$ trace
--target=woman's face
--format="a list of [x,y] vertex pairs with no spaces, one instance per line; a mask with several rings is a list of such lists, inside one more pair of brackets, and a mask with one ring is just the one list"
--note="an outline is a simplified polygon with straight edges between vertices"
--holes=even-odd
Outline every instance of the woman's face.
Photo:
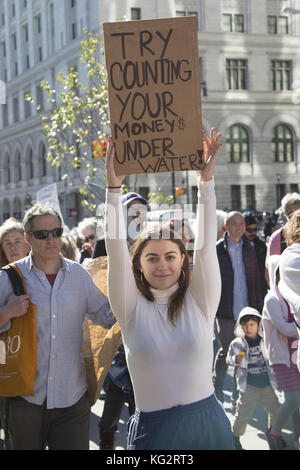
[[84,239],[84,243],[88,243],[93,247],[94,247],[96,240],[96,235],[94,227],[90,226],[88,227],[86,227],[83,231],[82,229],[82,234]]
[[173,286],[179,279],[185,255],[181,253],[177,244],[169,240],[158,239],[160,240],[150,240],[143,249],[140,259],[140,268],[146,280],[152,288],[163,290]]
[[11,263],[23,258],[28,255],[29,251],[30,251],[30,247],[24,238],[22,234],[16,231],[13,231],[4,236],[2,243],[2,248],[7,259],[9,263]]

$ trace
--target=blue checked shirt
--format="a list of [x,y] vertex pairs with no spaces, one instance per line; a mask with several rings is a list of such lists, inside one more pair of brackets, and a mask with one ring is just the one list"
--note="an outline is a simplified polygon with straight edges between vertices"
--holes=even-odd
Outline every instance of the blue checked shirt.
[[[37,306],[37,370],[35,378],[35,393],[34,397],[26,395],[23,396],[27,401],[41,406],[47,399],[47,409],[70,407],[79,400],[87,389],[84,363],[81,355],[82,339],[82,325],[85,316],[106,328],[110,328],[115,321],[111,315],[107,298],[98,288],[87,271],[79,264],[68,260],[62,257],[63,266],[58,272],[52,288],[44,272],[34,266],[31,254],[16,263],[22,272],[27,291],[30,296],[31,302]],[[15,299],[11,284],[6,273],[0,270],[0,309]],[[1,328],[0,332],[5,331],[10,327],[10,321]]]

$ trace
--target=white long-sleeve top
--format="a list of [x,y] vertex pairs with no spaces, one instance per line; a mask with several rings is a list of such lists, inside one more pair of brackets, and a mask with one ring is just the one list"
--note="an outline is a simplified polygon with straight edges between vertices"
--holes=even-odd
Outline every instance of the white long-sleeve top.
[[108,293],[111,307],[121,327],[128,366],[133,384],[137,410],[148,412],[190,403],[206,398],[213,393],[212,374],[213,350],[213,327],[215,315],[220,300],[221,284],[219,267],[216,252],[216,237],[217,229],[214,179],[208,182],[199,183],[196,238],[195,243],[194,264],[191,283],[185,295],[182,311],[175,327],[168,321],[167,313],[169,296],[177,289],[177,284],[166,290],[151,289],[154,295],[154,302],[148,301],[137,288],[132,270],[127,246],[125,225],[120,193],[107,193],[106,228],[106,243],[108,255]]
[[[295,243],[290,246],[281,254],[279,266],[280,266],[280,277],[279,288],[284,298],[289,304],[292,313],[299,327],[300,324],[300,243]],[[300,347],[298,347],[297,365],[300,372]],[[298,328],[298,335],[300,341],[300,329]]]
[[276,283],[276,273],[279,267],[280,255],[270,255],[268,263],[268,271],[270,284],[270,288],[265,298],[262,316],[263,332],[265,349],[270,365],[279,364],[283,364],[290,368],[290,356],[287,338],[290,337],[298,338],[297,328],[295,322],[288,322],[288,308]]

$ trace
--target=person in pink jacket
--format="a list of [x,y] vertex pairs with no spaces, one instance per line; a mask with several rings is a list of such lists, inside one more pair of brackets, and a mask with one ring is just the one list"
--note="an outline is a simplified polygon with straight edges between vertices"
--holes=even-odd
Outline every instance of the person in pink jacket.
[[270,365],[274,374],[278,389],[283,391],[284,401],[280,406],[277,411],[273,425],[267,432],[267,436],[269,443],[271,449],[278,450],[283,449],[283,441],[280,434],[281,429],[290,416],[292,416],[294,431],[294,448],[299,450],[300,424],[299,402],[300,396],[300,374],[296,362],[296,354],[298,346],[298,335],[297,328],[290,311],[289,305],[283,297],[278,286],[280,276],[279,269],[280,255],[274,255],[269,258],[269,269],[270,289],[265,299],[262,317],[265,351]]
[[286,224],[281,227],[272,233],[270,237],[267,249],[266,260],[265,259],[266,270],[265,275],[267,283],[269,284],[268,261],[270,256],[283,253],[287,246],[285,239],[285,232],[288,226],[288,222],[292,215],[296,210],[300,209],[300,193],[287,193],[281,201],[281,206],[283,213],[287,220]]

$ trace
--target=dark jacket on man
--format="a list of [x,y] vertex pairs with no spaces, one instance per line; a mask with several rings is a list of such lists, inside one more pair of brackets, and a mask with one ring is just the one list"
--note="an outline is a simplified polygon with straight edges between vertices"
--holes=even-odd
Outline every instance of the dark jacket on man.
[[[225,232],[225,236],[217,242],[217,253],[220,269],[222,286],[221,297],[217,312],[217,317],[221,318],[234,319],[233,310],[234,273],[230,256],[228,249],[228,236]],[[255,250],[247,240],[243,239],[243,247],[242,247],[246,278],[248,295],[248,306],[252,307],[261,312],[263,305],[263,298],[260,279],[260,270],[256,255]]]
[[[268,285],[265,278],[265,261],[266,257],[267,247],[264,241],[263,241],[258,237],[256,236],[253,241],[256,254],[257,260],[259,267],[261,283],[261,290],[263,298],[264,298],[267,293],[268,289]],[[243,238],[245,239],[245,235]]]

